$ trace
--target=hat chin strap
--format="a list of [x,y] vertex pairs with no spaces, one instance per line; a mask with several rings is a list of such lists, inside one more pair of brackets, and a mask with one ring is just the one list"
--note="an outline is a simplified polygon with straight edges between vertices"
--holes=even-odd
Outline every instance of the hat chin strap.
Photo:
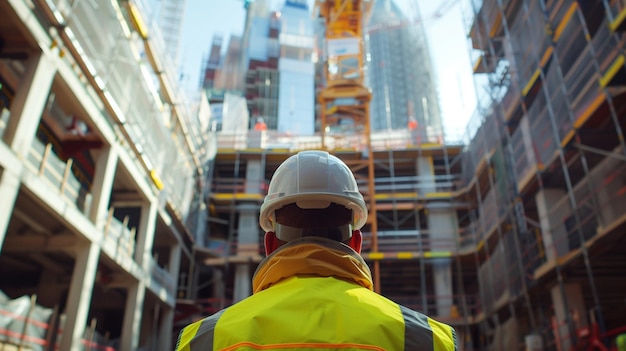
[[274,231],[278,239],[288,242],[304,237],[319,237],[331,239],[336,241],[343,242],[351,238],[352,234],[352,227],[350,224],[346,224],[338,226],[328,227],[315,227],[299,228],[276,223],[274,226]]

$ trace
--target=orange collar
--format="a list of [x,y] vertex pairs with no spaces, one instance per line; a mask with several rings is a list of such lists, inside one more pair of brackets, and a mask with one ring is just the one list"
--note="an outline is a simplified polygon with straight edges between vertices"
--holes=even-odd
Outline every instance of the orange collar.
[[345,280],[351,281],[373,291],[373,286],[370,269],[359,254],[344,244],[332,240],[316,238],[307,238],[294,241],[281,247],[262,261],[255,272],[253,279],[253,293],[259,292],[287,278],[294,276],[304,276],[333,277]]

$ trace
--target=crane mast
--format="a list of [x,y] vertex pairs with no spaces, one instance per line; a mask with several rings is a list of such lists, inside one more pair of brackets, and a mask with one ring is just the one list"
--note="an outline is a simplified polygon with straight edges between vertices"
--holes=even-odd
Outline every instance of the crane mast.
[[[322,147],[327,149],[325,134],[330,133],[349,133],[355,145],[363,151],[361,159],[353,160],[345,160],[355,174],[359,183],[363,183],[362,169],[367,169],[366,189],[361,189],[368,207],[369,213],[365,233],[371,235],[372,253],[378,252],[377,227],[374,179],[374,161],[370,135],[369,105],[372,94],[364,84],[364,56],[363,31],[370,14],[373,0],[315,0],[315,14],[324,20],[325,27],[323,56],[324,62],[324,84],[318,95],[320,105],[321,137]],[[374,290],[380,292],[379,260],[374,260],[373,267]]]

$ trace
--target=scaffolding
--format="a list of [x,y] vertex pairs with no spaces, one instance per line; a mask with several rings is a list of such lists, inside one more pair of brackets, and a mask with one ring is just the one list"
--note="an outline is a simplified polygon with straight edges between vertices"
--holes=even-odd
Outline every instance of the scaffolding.
[[[461,350],[570,350],[578,348],[612,349],[616,335],[625,331],[624,300],[626,262],[623,257],[626,201],[626,157],[622,130],[626,125],[625,112],[623,22],[626,15],[622,2],[534,1],[505,1],[487,0],[470,4],[471,21],[468,25],[474,53],[479,53],[474,67],[476,75],[487,78],[478,108],[466,133],[464,146],[445,142],[412,143],[370,144],[368,149],[334,147],[331,151],[348,163],[363,159],[365,152],[372,161],[372,176],[368,167],[353,168],[362,190],[375,203],[376,232],[365,226],[363,256],[374,269],[380,293],[455,326]],[[230,149],[217,152],[213,185],[219,186],[211,196],[213,232],[230,233],[221,255],[207,259],[213,277],[222,276],[226,289],[223,306],[234,300],[228,286],[238,280],[236,269],[223,269],[238,264],[254,265],[264,257],[260,246],[256,246],[255,256],[242,256],[235,236],[242,231],[231,224],[244,204],[258,209],[274,168],[299,149],[321,147],[342,139],[333,133],[299,144],[294,137],[281,149]],[[441,287],[449,281],[451,289]]]
[[[526,337],[539,336],[545,349],[568,350],[575,347],[611,348],[611,339],[624,325],[626,320],[615,316],[615,310],[625,309],[616,292],[624,288],[606,289],[607,281],[625,267],[626,262],[615,259],[623,240],[614,229],[623,225],[623,218],[614,215],[614,209],[621,209],[625,200],[615,184],[624,165],[623,118],[619,117],[624,106],[622,85],[623,65],[619,58],[623,50],[623,41],[614,18],[619,18],[623,4],[616,2],[536,1],[484,1],[470,10],[475,14],[470,31],[473,46],[480,54],[474,67],[476,74],[487,75],[489,98],[485,100],[484,110],[493,111],[501,126],[498,142],[508,167],[499,170],[498,162],[491,162],[486,192],[496,191],[502,196],[494,202],[502,211],[495,217],[504,219],[500,237],[488,246],[504,250],[506,261],[495,250],[480,268],[483,277],[478,277],[482,288],[485,301],[493,301],[493,323],[479,324],[481,332],[496,330],[516,335],[515,341],[480,340],[479,345],[491,348],[521,348]],[[506,279],[499,281],[510,293],[498,307],[502,289],[492,283],[502,274]],[[494,206],[488,196],[478,202],[479,213]],[[516,321],[515,327],[507,324],[512,316]],[[503,178],[509,185],[499,186]]]

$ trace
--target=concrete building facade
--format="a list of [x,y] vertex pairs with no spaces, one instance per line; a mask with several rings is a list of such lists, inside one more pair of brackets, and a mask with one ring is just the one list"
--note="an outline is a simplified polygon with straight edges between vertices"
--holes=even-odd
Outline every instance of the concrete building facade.
[[179,271],[188,271],[192,259],[191,244],[196,239],[197,217],[203,207],[201,183],[207,160],[202,151],[206,143],[206,118],[191,116],[177,105],[179,96],[174,94],[176,73],[161,65],[162,52],[151,42],[153,28],[146,25],[139,8],[127,2],[73,2],[63,1],[37,2],[11,0],[0,2],[0,102],[0,192],[2,199],[0,207],[0,307],[4,316],[0,344],[8,348],[78,350],[109,347],[119,350],[171,350],[173,346],[177,298],[186,296],[184,288],[179,292]]

